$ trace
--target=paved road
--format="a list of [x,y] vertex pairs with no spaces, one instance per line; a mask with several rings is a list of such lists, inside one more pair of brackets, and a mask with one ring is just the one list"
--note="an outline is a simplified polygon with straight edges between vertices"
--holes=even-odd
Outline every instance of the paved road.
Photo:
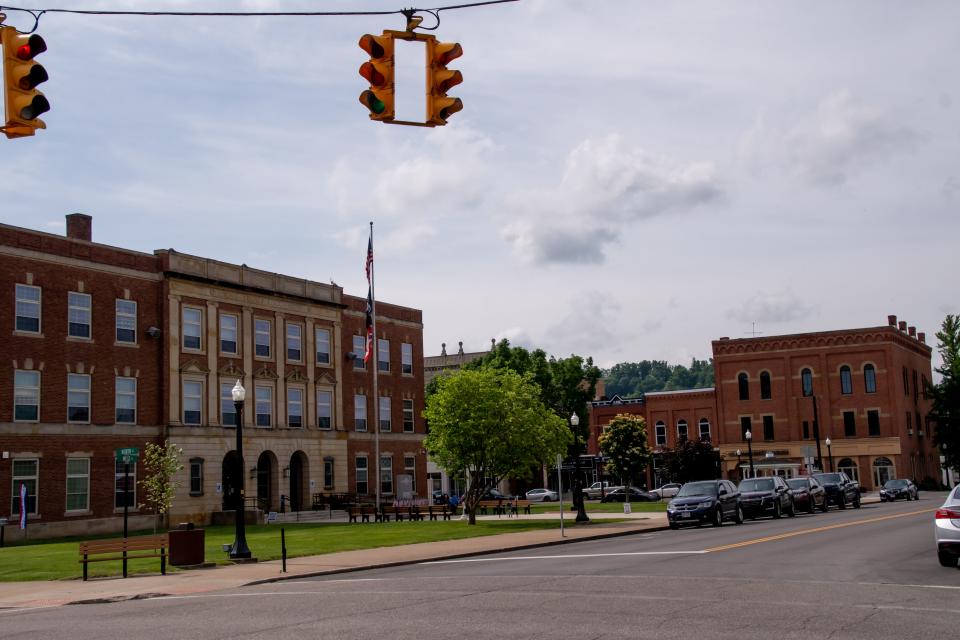
[[928,493],[920,502],[872,505],[860,509],[710,528],[668,531],[519,552],[265,585],[211,594],[120,603],[63,607],[44,611],[0,613],[0,637],[69,639],[210,638],[274,639],[331,638],[557,638],[687,638],[693,635],[710,638],[956,638],[960,620],[960,571],[938,566],[932,544],[932,512],[943,500]]

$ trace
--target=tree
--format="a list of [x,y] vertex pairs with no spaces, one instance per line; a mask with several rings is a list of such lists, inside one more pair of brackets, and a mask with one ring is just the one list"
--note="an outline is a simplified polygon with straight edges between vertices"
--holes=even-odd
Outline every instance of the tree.
[[644,417],[626,414],[619,414],[612,419],[604,433],[599,437],[599,444],[600,450],[607,459],[606,467],[617,476],[623,479],[626,486],[630,486],[637,474],[642,472],[649,463],[651,455],[647,439],[646,423]]
[[670,365],[665,361],[653,361],[645,360],[634,363],[626,362],[617,364],[605,372],[606,396],[637,397],[647,392],[709,387],[714,385],[713,360],[700,360],[693,358],[689,368],[682,365]]
[[939,342],[938,348],[943,364],[935,370],[942,376],[940,383],[928,387],[927,392],[932,396],[933,404],[931,416],[935,420],[934,435],[935,441],[945,459],[945,464],[948,468],[960,471],[960,316],[947,315],[937,336]]
[[710,442],[701,440],[686,440],[674,449],[664,449],[662,456],[663,476],[671,482],[685,483],[690,481],[714,479],[718,477],[718,454],[714,450]]
[[146,443],[143,461],[145,476],[139,483],[144,490],[144,503],[140,508],[147,507],[156,514],[154,533],[158,527],[161,517],[167,514],[172,506],[175,493],[180,483],[174,480],[174,476],[184,468],[180,461],[183,450],[168,441],[164,441],[163,445],[152,443]]
[[481,498],[505,477],[528,477],[535,466],[547,462],[565,449],[571,437],[565,421],[546,408],[540,400],[540,390],[530,377],[523,377],[511,371],[491,368],[462,369],[452,375],[440,377],[436,392],[428,398],[424,414],[431,427],[423,443],[434,461],[450,475],[465,475],[469,482],[463,503],[471,524],[476,524],[476,509]]

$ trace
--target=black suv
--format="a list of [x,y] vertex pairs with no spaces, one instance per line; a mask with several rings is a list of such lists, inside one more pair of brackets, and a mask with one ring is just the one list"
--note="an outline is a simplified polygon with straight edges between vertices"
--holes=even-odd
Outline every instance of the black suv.
[[695,524],[700,527],[704,522],[709,522],[714,526],[721,527],[724,520],[732,520],[737,524],[743,524],[743,513],[740,502],[740,495],[733,483],[725,480],[711,480],[685,483],[667,506],[667,515],[670,528],[675,529],[684,524]]
[[826,497],[826,503],[837,505],[839,509],[846,509],[848,504],[852,504],[854,508],[861,508],[859,483],[852,480],[843,472],[829,472],[812,475],[824,486]]
[[796,513],[792,494],[785,480],[779,476],[770,477],[754,478],[745,479],[740,482],[738,489],[741,495],[742,507],[745,515],[752,519],[759,516],[770,515],[778,519],[785,513],[792,518]]

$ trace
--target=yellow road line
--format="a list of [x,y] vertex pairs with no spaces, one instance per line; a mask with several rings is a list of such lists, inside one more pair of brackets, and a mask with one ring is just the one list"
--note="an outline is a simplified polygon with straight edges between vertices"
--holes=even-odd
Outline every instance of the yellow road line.
[[847,527],[912,516],[927,513],[931,513],[936,511],[936,509],[925,509],[917,511],[884,516],[814,528],[797,531],[725,545],[706,549],[705,552],[714,552],[738,548],[766,542],[774,541],[792,537]]

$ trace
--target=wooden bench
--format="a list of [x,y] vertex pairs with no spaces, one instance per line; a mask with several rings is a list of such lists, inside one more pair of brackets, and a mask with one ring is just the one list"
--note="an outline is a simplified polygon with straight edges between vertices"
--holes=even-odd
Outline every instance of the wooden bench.
[[358,517],[360,522],[370,522],[370,516],[374,516],[375,518],[379,518],[375,507],[371,505],[360,505],[358,506],[351,506],[349,509],[349,522],[351,523],[358,522]]
[[529,500],[515,499],[517,500],[481,500],[478,505],[479,510],[482,515],[487,515],[488,510],[492,510],[495,515],[519,515],[520,508],[527,514],[531,514],[531,504]]
[[523,499],[519,499],[510,502],[510,507],[515,515],[519,515],[519,510],[522,509],[525,514],[531,514],[531,501]]
[[445,504],[441,505],[427,505],[418,507],[421,520],[426,515],[430,520],[436,520],[440,517],[445,520],[450,520],[452,514],[449,505]]
[[398,523],[403,520],[404,515],[411,516],[410,519],[413,519],[408,507],[400,507],[389,505],[384,505],[381,509],[377,517],[377,521],[385,522],[389,522],[392,515]]
[[501,500],[481,500],[478,504],[478,508],[482,516],[483,515],[487,515],[490,509],[494,514],[499,515],[504,514],[506,508]]
[[88,563],[93,562],[123,560],[123,578],[127,577],[127,559],[160,557],[161,574],[166,575],[166,561],[169,545],[169,538],[167,533],[154,535],[84,541],[79,543],[79,552],[82,557],[79,561],[83,566],[83,581],[88,580]]

